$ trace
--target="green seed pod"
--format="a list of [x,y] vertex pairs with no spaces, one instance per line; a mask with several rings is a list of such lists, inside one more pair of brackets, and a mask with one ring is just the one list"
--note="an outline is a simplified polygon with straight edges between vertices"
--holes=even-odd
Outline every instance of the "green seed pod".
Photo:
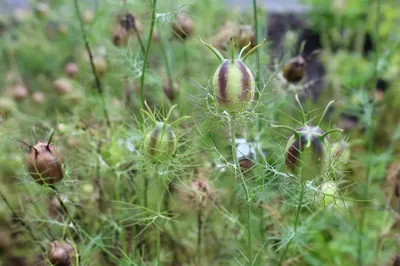
[[320,192],[319,198],[324,206],[331,206],[335,204],[335,201],[336,203],[335,197],[338,196],[338,188],[334,181],[324,181],[318,188],[318,189]]
[[170,159],[176,151],[177,141],[175,134],[169,126],[161,122],[157,122],[155,128],[146,135],[144,142],[144,149],[147,155],[151,158],[157,160],[166,161]]
[[64,160],[58,149],[49,143],[38,142],[34,147],[30,147],[30,152],[27,159],[27,165],[28,171],[38,184],[54,184],[59,182],[63,179],[64,175],[64,170],[62,164]]
[[343,141],[333,143],[331,146],[330,151],[331,155],[331,159],[337,161],[342,164],[347,164],[350,158],[350,150],[346,141],[342,140]]
[[242,57],[243,52],[252,44],[250,43],[242,49],[237,59],[234,59],[234,43],[232,40],[232,59],[225,59],[220,52],[210,45],[203,42],[218,58],[220,60],[220,64],[213,77],[213,88],[219,107],[225,111],[232,112],[237,112],[249,107],[252,100],[253,100],[256,86],[254,77],[249,68],[244,63],[245,59],[251,54],[260,46],[264,44],[266,40],[252,49],[244,56]]
[[0,98],[0,117],[5,117],[9,114],[16,109],[16,105],[14,101],[12,99],[8,98]]

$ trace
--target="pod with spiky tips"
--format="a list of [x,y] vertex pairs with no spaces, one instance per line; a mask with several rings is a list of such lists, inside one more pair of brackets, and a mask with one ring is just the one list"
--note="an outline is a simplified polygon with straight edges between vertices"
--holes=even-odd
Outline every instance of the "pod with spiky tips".
[[254,77],[251,71],[244,63],[248,56],[252,54],[257,49],[266,42],[265,40],[250,50],[242,57],[243,53],[251,46],[250,42],[245,48],[244,46],[235,60],[234,55],[235,51],[234,47],[234,43],[231,39],[232,45],[232,59],[225,59],[220,52],[209,44],[202,41],[217,57],[220,61],[220,64],[213,77],[213,88],[216,99],[220,108],[230,113],[239,112],[249,107],[254,97],[256,86]]
[[27,159],[27,166],[29,174],[34,178],[37,183],[42,185],[44,184],[51,185],[59,182],[63,179],[64,175],[64,171],[63,166],[64,159],[59,150],[50,143],[54,132],[47,143],[39,142],[34,146],[30,146],[30,152]]
[[67,266],[76,265],[72,262],[74,262],[74,250],[73,245],[66,241],[55,241],[50,244],[51,248],[48,255],[49,261],[50,261],[52,265],[61,266]]
[[158,161],[167,161],[172,157],[176,150],[177,144],[177,140],[175,135],[170,126],[165,123],[161,122],[157,122],[154,129],[147,134],[144,141],[144,149],[147,155],[151,158]]
[[294,129],[286,126],[272,125],[270,126],[277,128],[284,128],[293,131],[287,142],[285,157],[285,163],[288,170],[294,174],[300,176],[303,181],[312,179],[320,176],[329,165],[330,161],[329,150],[327,138],[328,135],[336,131],[343,131],[340,129],[333,129],[324,133],[319,125],[320,125],[330,105],[334,103],[334,101],[330,102],[323,113],[317,126],[314,126],[307,123],[306,116],[298,98],[296,94],[296,99],[300,106],[303,116],[303,120],[304,126],[297,129]]

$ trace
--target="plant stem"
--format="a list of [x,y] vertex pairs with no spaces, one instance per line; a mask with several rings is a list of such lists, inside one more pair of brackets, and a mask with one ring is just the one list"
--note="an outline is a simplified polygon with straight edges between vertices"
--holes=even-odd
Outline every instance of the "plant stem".
[[157,0],[153,0],[153,7],[152,12],[151,23],[147,44],[147,46],[143,63],[141,79],[140,94],[140,101],[142,109],[145,106],[144,101],[145,103],[144,94],[145,75],[147,63],[150,51],[152,41],[152,37],[156,20],[155,15],[156,17],[156,8]]
[[149,207],[148,206],[148,189],[149,181],[147,177],[145,177],[144,182],[144,199],[143,203],[145,208]]
[[108,111],[106,107],[106,102],[104,96],[104,92],[102,87],[101,82],[95,67],[93,59],[93,55],[87,38],[82,19],[80,14],[81,14],[77,0],[74,0],[76,14],[78,18],[82,35],[83,40],[88,54],[93,76],[94,75],[96,88],[102,102],[104,115],[106,120],[107,127],[109,128],[111,127],[111,123],[109,117]]
[[[257,5],[256,0],[253,0],[253,12],[254,20],[255,38],[255,42],[257,46],[259,39],[258,23],[257,10]],[[256,73],[256,87],[259,86],[260,82],[260,72],[261,74],[260,67],[260,60],[259,55],[260,57],[259,50],[258,48],[256,51],[256,68],[257,66]],[[256,100],[259,99],[260,96],[258,90],[256,90]]]
[[237,167],[241,179],[243,190],[245,191],[247,210],[247,216],[248,244],[247,249],[248,247],[248,265],[252,266],[253,264],[252,243],[252,232],[251,215],[250,196],[248,188],[242,172],[240,167],[240,163],[237,156],[237,151],[235,133],[235,116],[231,116],[230,125],[231,142],[232,150],[232,154],[234,161],[235,169],[235,171]]
[[296,235],[298,224],[299,219],[302,206],[305,192],[305,185],[302,183],[301,182],[300,189],[299,202],[297,208],[294,225],[293,234],[293,235],[286,245],[286,246],[280,257],[279,265],[282,265],[284,261],[284,259],[294,236]]
[[174,84],[172,74],[171,67],[169,62],[168,55],[166,48],[165,40],[161,32],[160,32],[159,36],[160,40],[160,46],[162,54],[164,58],[164,64],[166,71],[169,85],[172,91],[174,91],[174,87],[173,89]]
[[[374,62],[374,74],[373,78],[374,82],[374,86],[372,88],[372,95],[374,95],[376,83],[378,77],[379,43],[379,36],[380,14],[380,0],[376,0],[376,17],[374,33],[375,40],[376,46]],[[358,254],[358,263],[360,266],[364,265],[363,260],[363,242],[365,222],[366,210],[365,202],[363,202],[362,207],[359,228]],[[374,131],[373,110],[375,102],[375,97],[372,97],[372,100],[370,114],[370,124],[368,128],[367,137],[367,150],[369,155],[372,155],[373,149],[374,135]],[[366,200],[369,198],[369,187],[371,180],[371,168],[372,164],[368,162],[366,168],[366,183],[364,188],[364,192],[363,199]]]
[[200,206],[200,210],[199,208],[197,218],[198,226],[197,244],[197,254],[198,262],[201,266],[201,254],[202,236],[203,221],[202,216],[203,212]]

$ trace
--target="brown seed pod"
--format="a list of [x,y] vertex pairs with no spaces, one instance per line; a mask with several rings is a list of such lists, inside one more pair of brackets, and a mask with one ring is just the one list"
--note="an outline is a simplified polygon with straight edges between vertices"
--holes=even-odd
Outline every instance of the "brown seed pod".
[[53,264],[51,265],[60,266],[71,266],[73,261],[74,254],[74,250],[73,246],[69,243],[64,241],[55,241],[50,244],[51,248],[49,253],[48,255],[49,261]]
[[238,41],[240,50],[251,42],[251,44],[249,48],[248,49],[254,48],[256,44],[255,39],[255,33],[252,26],[250,25],[242,25],[239,30],[238,38],[239,42]]
[[58,149],[49,143],[38,142],[34,147],[30,147],[30,152],[27,159],[27,165],[28,171],[38,184],[54,184],[59,182],[63,179],[64,175],[64,170],[62,165],[64,160]]
[[[164,82],[163,91],[164,89],[165,94],[170,101],[171,101],[175,100],[178,96],[180,92],[180,88],[178,83],[175,81],[171,83],[171,82],[167,80],[167,81]],[[172,84],[172,88],[171,86]]]
[[61,96],[66,94],[72,91],[73,89],[71,82],[67,79],[63,78],[59,78],[53,82],[53,84],[56,90],[56,93]]
[[41,92],[35,92],[34,94],[33,92],[32,98],[35,103],[40,105],[44,104],[45,100],[45,95]]
[[305,74],[306,64],[306,63],[305,59],[301,56],[297,56],[291,59],[290,59],[288,63],[283,67],[283,77],[285,78],[287,82],[292,83],[297,83],[302,80]]
[[222,51],[227,51],[229,46],[230,46],[230,38],[232,38],[236,40],[238,37],[239,27],[236,23],[228,21],[219,29],[218,33],[213,36],[212,40],[213,46]]
[[129,37],[127,32],[124,28],[124,27],[119,24],[117,24],[114,28],[112,34],[112,41],[114,45],[118,47],[121,46],[126,46],[128,41],[128,37]]
[[174,32],[178,37],[179,38],[184,40],[189,37],[194,33],[195,28],[193,20],[187,15],[182,13],[177,16],[176,20],[172,24],[172,28]]
[[26,87],[20,84],[18,84],[12,87],[12,94],[13,98],[17,101],[21,101],[25,99],[28,95],[28,91]]
[[64,67],[64,71],[68,77],[69,76],[70,78],[74,78],[78,72],[79,70],[78,65],[76,63],[72,62],[67,62],[69,63],[66,63]]

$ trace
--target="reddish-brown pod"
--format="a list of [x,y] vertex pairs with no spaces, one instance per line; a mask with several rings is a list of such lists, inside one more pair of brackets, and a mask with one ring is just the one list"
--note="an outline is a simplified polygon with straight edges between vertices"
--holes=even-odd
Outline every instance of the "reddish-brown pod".
[[72,91],[73,89],[73,87],[71,83],[68,79],[62,78],[58,78],[60,79],[55,80],[53,84],[55,88],[57,94],[61,95],[61,96],[66,94]]
[[35,103],[40,105],[44,104],[45,100],[45,95],[41,92],[36,92],[32,94],[32,98]]
[[176,21],[172,23],[172,28],[174,33],[180,38],[184,40],[189,37],[194,33],[195,28],[193,20],[187,15],[182,13],[176,17]]
[[64,178],[64,173],[63,164],[64,160],[61,154],[58,149],[49,143],[38,142],[34,147],[30,147],[30,152],[27,159],[27,166],[29,174],[33,177],[38,184],[54,184],[59,182]]
[[70,78],[74,78],[77,74],[79,70],[78,65],[76,63],[72,62],[67,62],[69,63],[66,63],[64,67],[64,71]]
[[179,85],[176,81],[172,82],[167,80],[164,84],[163,89],[165,94],[170,101],[172,101],[176,99],[179,95],[180,89]]
[[50,244],[51,248],[48,257],[52,265],[57,266],[69,266],[73,265],[74,250],[73,246],[69,243],[64,241],[55,241]]
[[26,87],[20,84],[18,84],[12,87],[12,95],[15,101],[21,101],[25,99],[28,95],[28,91]]

